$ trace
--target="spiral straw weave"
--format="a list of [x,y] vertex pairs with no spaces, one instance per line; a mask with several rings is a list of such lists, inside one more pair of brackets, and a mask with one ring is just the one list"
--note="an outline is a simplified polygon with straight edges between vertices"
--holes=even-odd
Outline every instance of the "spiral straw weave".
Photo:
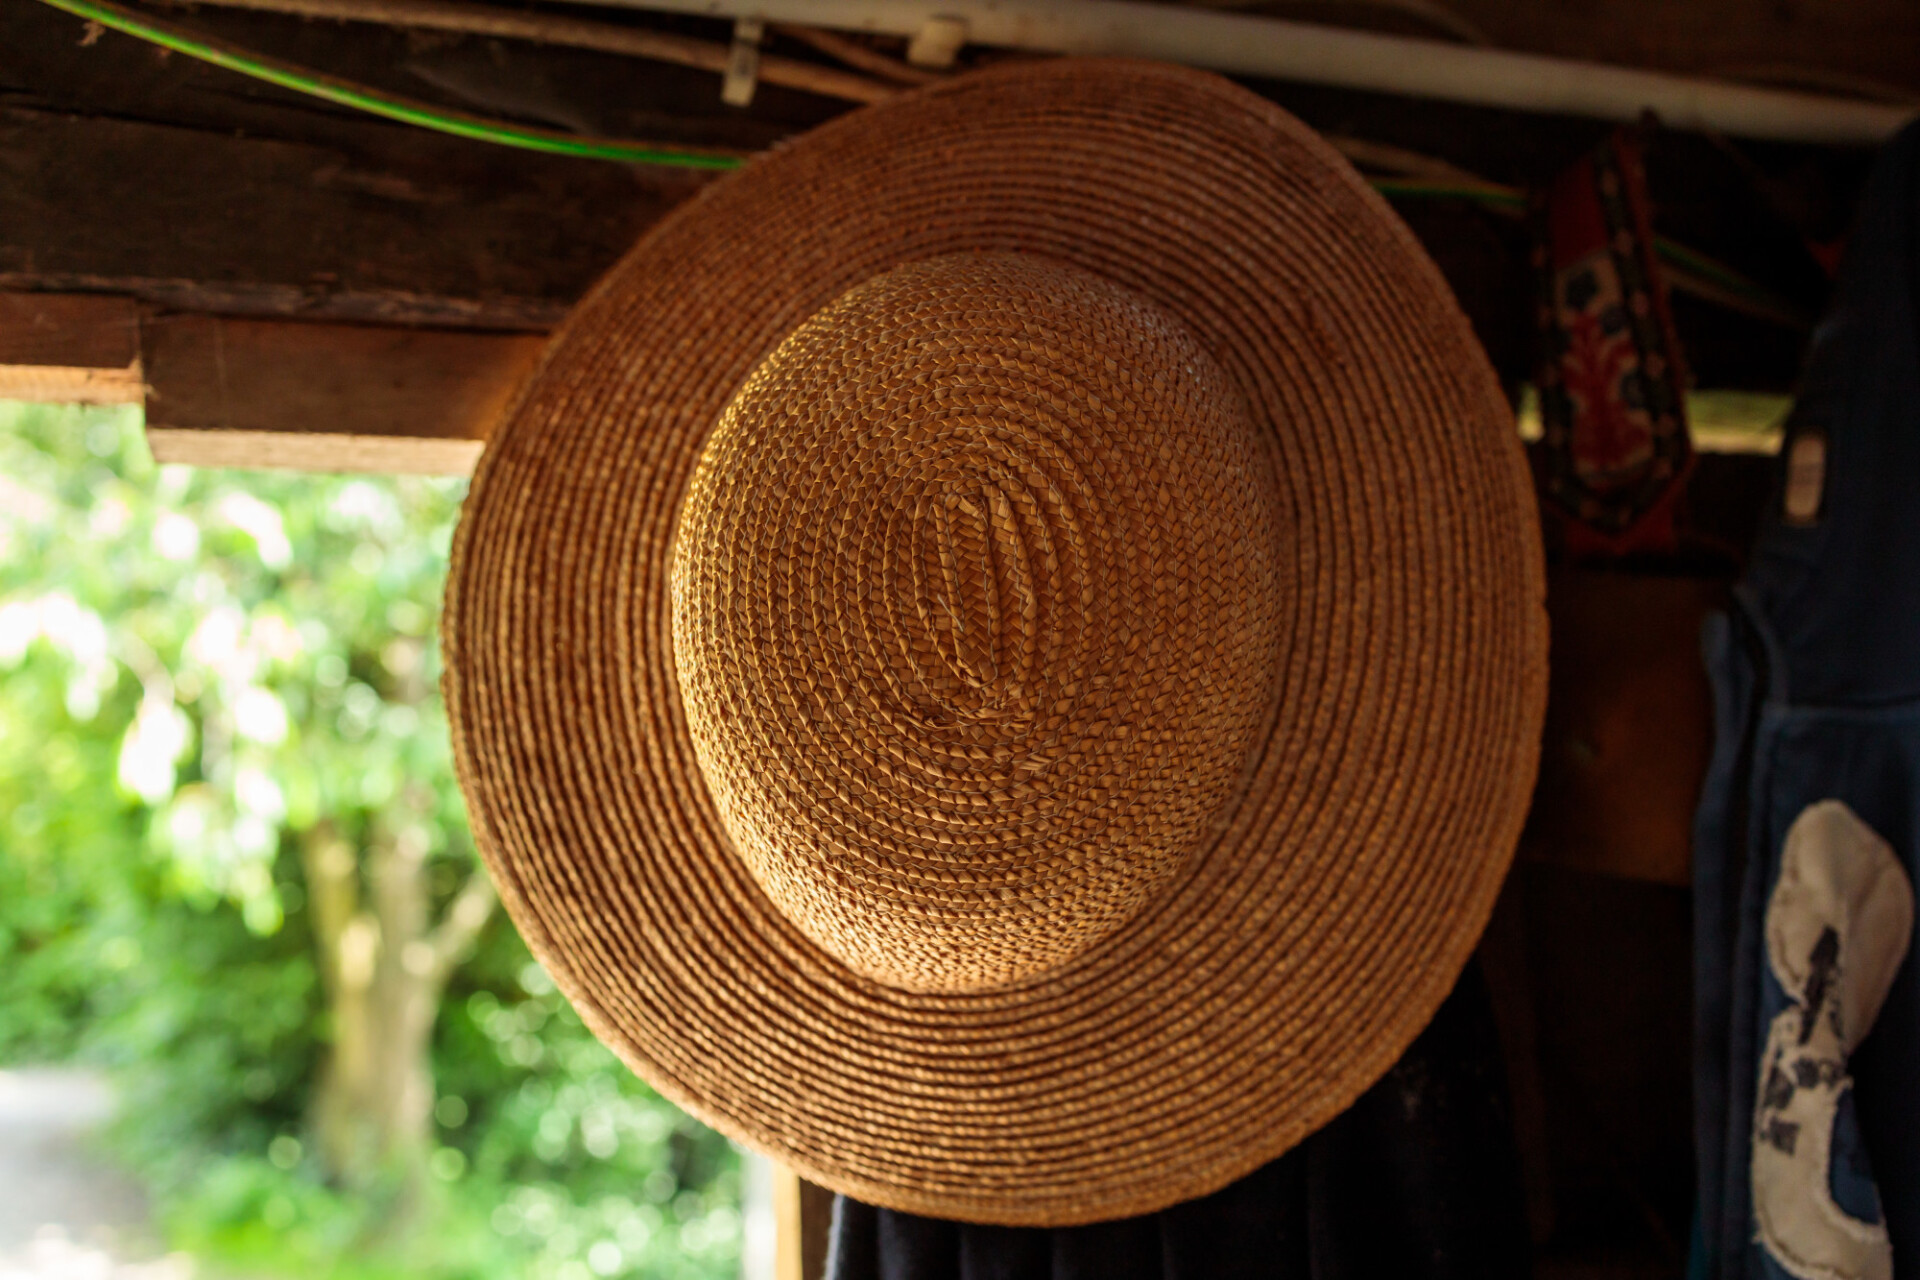
[[1135,63],[1061,61],[986,72],[846,116],[711,187],[649,234],[573,315],[481,464],[456,543],[445,622],[449,716],[476,836],[521,930],[596,1032],[670,1099],[822,1183],[878,1204],[972,1221],[1064,1225],[1148,1211],[1213,1190],[1289,1148],[1340,1111],[1392,1064],[1449,990],[1489,914],[1529,799],[1544,699],[1542,576],[1530,487],[1503,399],[1445,284],[1386,207],[1309,131],[1266,102],[1204,73]]
[[1236,387],[1178,324],[1098,277],[1029,256],[958,255],[901,267],[857,288],[806,323],[754,374],[717,426],[684,503],[673,567],[675,649],[682,700],[704,778],[740,854],[775,904],[821,946],[864,975],[923,991],[976,989],[1052,968],[1125,922],[1176,868],[1227,799],[1269,714],[1280,609],[1274,564],[1284,542],[1271,470]]

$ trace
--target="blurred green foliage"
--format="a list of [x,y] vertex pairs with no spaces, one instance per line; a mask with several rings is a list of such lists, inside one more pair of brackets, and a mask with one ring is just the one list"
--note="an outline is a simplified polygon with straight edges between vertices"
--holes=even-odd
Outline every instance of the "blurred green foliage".
[[298,837],[323,818],[361,848],[372,830],[410,823],[429,848],[435,894],[450,899],[474,864],[437,693],[435,618],[462,483],[430,479],[305,476],[156,467],[147,456],[136,411],[0,404],[0,1062],[86,1060],[109,1066],[127,1097],[117,1148],[153,1187],[170,1240],[221,1269],[296,1276],[705,1280],[737,1274],[739,1165],[726,1143],[661,1100],[593,1039],[499,913],[450,984],[435,1033],[436,1125],[431,1214],[402,1235],[383,1229],[378,1196],[345,1196],[322,1179],[303,1125],[329,1032],[306,912]]

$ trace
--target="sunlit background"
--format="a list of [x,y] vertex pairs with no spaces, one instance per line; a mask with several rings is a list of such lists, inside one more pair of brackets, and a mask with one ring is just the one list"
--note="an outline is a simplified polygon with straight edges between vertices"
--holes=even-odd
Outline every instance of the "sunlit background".
[[517,937],[477,865],[450,766],[435,633],[449,540],[465,482],[198,470],[152,464],[134,410],[0,404],[0,1207],[0,1280],[73,1276],[182,1280],[201,1276],[731,1280],[766,1253],[764,1222],[742,1231],[743,1161],[728,1144],[660,1099],[592,1038]]

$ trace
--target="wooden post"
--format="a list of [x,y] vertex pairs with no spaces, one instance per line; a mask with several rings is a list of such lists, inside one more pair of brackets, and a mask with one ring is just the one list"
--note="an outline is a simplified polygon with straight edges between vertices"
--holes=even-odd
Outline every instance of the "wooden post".
[[775,1223],[775,1280],[823,1280],[831,1221],[833,1193],[801,1178],[793,1170],[774,1165],[773,1200]]
[[1562,569],[1550,575],[1548,595],[1551,641],[1549,707],[1533,807],[1522,843],[1522,856],[1575,869],[1679,886],[1690,883],[1693,813],[1712,747],[1711,694],[1699,645],[1704,616],[1726,604],[1730,586],[1724,579],[1650,576]]

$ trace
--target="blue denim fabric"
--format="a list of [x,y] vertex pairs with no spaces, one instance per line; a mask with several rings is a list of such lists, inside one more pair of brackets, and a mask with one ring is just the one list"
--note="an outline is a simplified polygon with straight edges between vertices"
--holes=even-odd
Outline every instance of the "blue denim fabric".
[[[1715,690],[1716,744],[1695,826],[1696,1135],[1701,1215],[1692,1274],[1711,1280],[1784,1279],[1786,1273],[1755,1243],[1749,1175],[1759,1047],[1786,999],[1767,965],[1762,925],[1788,827],[1810,803],[1841,799],[1894,847],[1910,878],[1920,882],[1920,447],[1920,128],[1911,126],[1883,152],[1868,186],[1830,316],[1818,332],[1787,436],[1824,432],[1828,459],[1820,517],[1809,526],[1789,525],[1775,502],[1731,611],[1708,622],[1703,647]],[[1867,1222],[1883,1210],[1893,1244],[1895,1275],[1920,1275],[1920,987],[1911,950],[1872,1031],[1852,1057],[1853,1090],[1835,1125],[1830,1185],[1838,1202]]]

